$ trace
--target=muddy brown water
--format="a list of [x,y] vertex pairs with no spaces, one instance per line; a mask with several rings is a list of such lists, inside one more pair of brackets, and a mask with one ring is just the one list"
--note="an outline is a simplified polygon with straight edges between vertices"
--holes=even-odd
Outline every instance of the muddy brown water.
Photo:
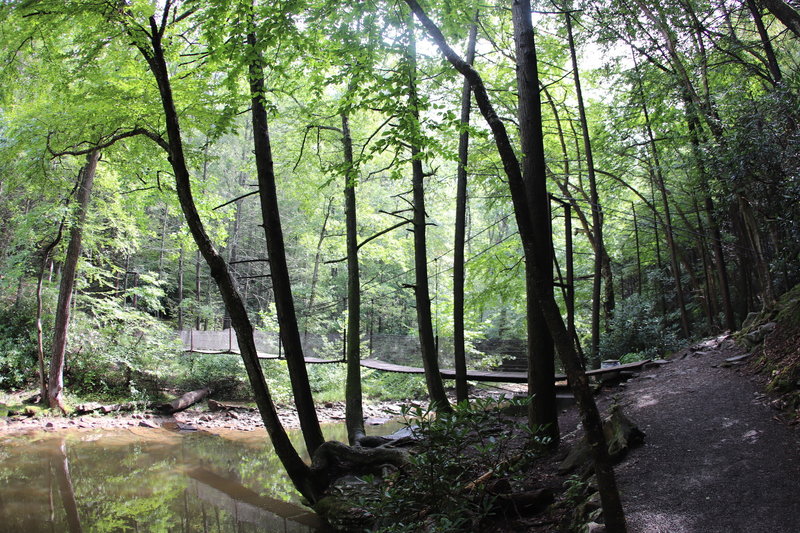
[[[121,430],[39,432],[0,437],[0,532],[186,532],[312,532],[322,527],[319,518],[302,505],[302,500],[287,477],[264,432],[230,432],[219,434],[200,432],[178,432],[161,429],[133,428]],[[346,430],[342,424],[324,427],[325,438],[346,441]],[[388,434],[399,428],[399,423],[370,428],[369,434]],[[294,431],[292,438],[298,448],[302,447],[302,436]]]

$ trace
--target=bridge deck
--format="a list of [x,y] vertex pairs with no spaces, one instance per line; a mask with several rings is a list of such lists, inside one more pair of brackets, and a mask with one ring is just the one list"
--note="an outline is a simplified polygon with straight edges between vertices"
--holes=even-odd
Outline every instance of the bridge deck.
[[[471,381],[486,382],[527,383],[527,371],[489,371],[467,370],[467,379]],[[367,368],[383,371],[410,374],[424,374],[424,368],[395,364],[375,359],[361,359],[361,366]],[[612,375],[617,372],[639,370],[652,360],[641,361],[604,368],[585,371],[587,376],[593,376]],[[335,360],[312,357],[306,357],[305,362],[311,364],[340,363],[346,362],[343,360]],[[211,354],[240,354],[239,350],[192,350],[192,353]],[[456,378],[455,369],[441,369],[440,372],[443,379],[452,380]],[[279,360],[278,355],[258,352],[259,359],[272,360]],[[566,381],[567,377],[563,374],[557,374],[554,379],[558,382]]]

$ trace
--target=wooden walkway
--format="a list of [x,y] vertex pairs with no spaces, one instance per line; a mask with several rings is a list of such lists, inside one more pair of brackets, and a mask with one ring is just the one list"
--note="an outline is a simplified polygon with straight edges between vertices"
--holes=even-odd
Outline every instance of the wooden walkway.
[[[527,383],[528,377],[526,371],[489,371],[467,370],[467,377],[468,381],[510,383]],[[409,374],[424,374],[424,368],[395,364],[369,358],[371,359],[362,359],[360,363],[362,367],[382,371]],[[604,368],[585,371],[587,376],[605,376],[609,377],[623,371],[636,371],[653,361],[649,359],[641,361]],[[306,363],[311,364],[344,363],[343,359],[334,360],[312,357],[305,357]],[[191,350],[191,353],[210,354],[240,354],[239,350]],[[456,379],[456,373],[454,369],[441,369],[440,372],[443,379],[452,380]],[[274,354],[258,352],[258,358],[266,360],[282,360],[286,359]],[[556,382],[562,382],[565,387],[567,378],[565,374],[558,374],[554,377]]]
[[[471,381],[488,382],[521,383],[527,383],[527,372],[487,371],[467,370],[467,379]],[[424,368],[392,364],[374,359],[365,359],[361,361],[361,366],[378,370],[411,374],[424,374]],[[586,371],[586,376],[594,376],[611,375],[623,371],[632,371],[639,370],[652,360],[646,360],[605,368]],[[455,369],[441,369],[440,372],[443,379],[455,379]],[[568,378],[563,374],[557,374],[554,379],[558,382],[565,382]]]

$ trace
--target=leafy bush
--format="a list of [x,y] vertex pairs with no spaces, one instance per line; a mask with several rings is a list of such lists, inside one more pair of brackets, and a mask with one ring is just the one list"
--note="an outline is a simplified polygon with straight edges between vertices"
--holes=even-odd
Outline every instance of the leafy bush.
[[124,307],[116,300],[92,298],[80,306],[87,311],[74,313],[70,327],[65,376],[68,386],[74,393],[106,396],[111,398],[155,395],[162,381],[168,376],[177,374],[177,364],[182,348],[173,331],[165,324],[145,312]]
[[[481,521],[494,512],[495,495],[487,483],[472,483],[485,473],[491,472],[494,479],[506,478],[510,484],[523,485],[530,481],[522,475],[521,470],[542,451],[545,442],[537,437],[538,430],[533,430],[499,414],[499,405],[492,399],[459,404],[452,414],[432,416],[431,412],[416,408],[404,411],[407,426],[422,435],[417,454],[412,455],[410,467],[399,472],[389,479],[380,499],[363,503],[378,520],[375,531],[392,532],[432,531],[443,532],[472,531],[479,530]],[[524,407],[525,400],[515,402]]]
[[651,358],[677,348],[679,344],[677,334],[665,326],[661,318],[655,313],[653,303],[637,295],[633,295],[620,302],[616,307],[608,332],[603,335],[600,340],[600,354],[602,359],[619,359],[621,363],[631,362]]
[[365,397],[381,400],[414,399],[420,399],[427,397],[427,389],[424,377],[419,375],[380,371],[369,369],[362,369],[362,389]]
[[23,301],[18,305],[0,311],[0,388],[5,389],[19,388],[30,382],[35,374],[37,363],[37,358],[35,326],[35,310],[29,303]]

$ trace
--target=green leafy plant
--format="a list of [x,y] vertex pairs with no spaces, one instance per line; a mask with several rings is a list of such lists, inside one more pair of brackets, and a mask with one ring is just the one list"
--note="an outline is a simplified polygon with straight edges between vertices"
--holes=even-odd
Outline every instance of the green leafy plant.
[[619,359],[621,363],[631,362],[651,358],[674,349],[679,345],[676,333],[665,326],[660,316],[655,312],[653,302],[637,295],[633,295],[620,302],[617,306],[609,327],[609,331],[600,338],[600,354],[603,359]]
[[[509,483],[521,483],[520,469],[542,451],[545,442],[537,437],[538,428],[523,430],[514,419],[501,416],[497,400],[487,399],[457,405],[452,414],[435,416],[431,410],[414,407],[404,409],[403,414],[409,429],[421,437],[418,452],[411,457],[410,466],[388,479],[382,498],[366,504],[372,506],[370,512],[379,517],[374,531],[475,531],[484,519],[494,513],[496,492],[490,488],[491,483],[480,481],[484,477],[509,479]],[[527,400],[514,400],[522,406]]]

